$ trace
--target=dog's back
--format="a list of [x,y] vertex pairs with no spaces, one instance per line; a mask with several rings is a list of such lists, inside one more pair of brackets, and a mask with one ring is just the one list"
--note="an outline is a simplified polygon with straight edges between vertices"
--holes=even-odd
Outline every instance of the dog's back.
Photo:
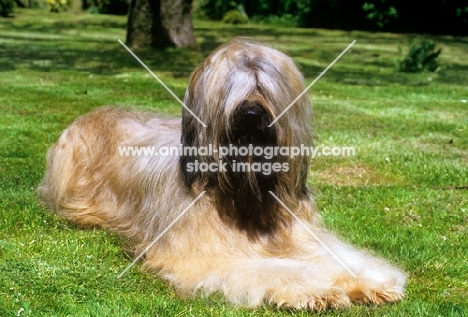
[[[149,164],[166,165],[158,167],[161,172],[177,169],[177,164],[171,164],[172,160],[156,159],[149,155],[145,158],[134,159],[139,153],[134,153],[135,149],[166,146],[178,146],[180,141],[180,119],[161,119],[154,114],[111,107],[102,107],[79,118],[64,131],[56,144],[51,147],[47,155],[47,170],[43,181],[37,191],[45,206],[77,224],[84,227],[98,226],[113,230],[116,225],[119,232],[126,231],[122,226],[124,215],[120,212],[123,206],[119,206],[117,196],[127,195],[148,196],[148,193],[138,193],[138,184],[129,187],[123,181],[126,173],[134,173],[147,168]],[[128,227],[128,236],[134,238],[136,231]],[[141,200],[133,199],[127,200],[140,204],[144,204],[144,196]],[[124,206],[138,210],[142,206]]]

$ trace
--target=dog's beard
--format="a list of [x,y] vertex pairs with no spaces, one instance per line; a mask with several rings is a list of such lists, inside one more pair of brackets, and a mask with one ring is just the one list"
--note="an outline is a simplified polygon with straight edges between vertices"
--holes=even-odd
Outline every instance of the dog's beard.
[[[243,155],[235,152],[221,158],[226,164],[226,172],[187,172],[187,164],[199,159],[207,162],[207,158],[193,157],[182,157],[180,162],[186,185],[191,187],[196,181],[201,182],[213,201],[221,218],[228,223],[246,231],[250,237],[273,234],[284,222],[278,209],[279,205],[269,192],[274,191],[278,185],[279,173],[270,169],[273,163],[282,163],[280,157],[249,154]],[[216,143],[223,147],[248,148],[260,147],[261,148],[277,146],[278,140],[276,126],[268,127],[275,117],[262,96],[253,95],[239,104],[230,116],[226,116],[223,124],[225,128],[218,134],[219,138]],[[183,131],[182,142],[184,146],[191,146],[195,136],[187,131]],[[217,158],[211,156],[208,160],[216,163]],[[267,172],[262,168],[265,164],[270,168]]]
[[[277,162],[277,158],[273,157],[268,159],[263,155],[257,156],[253,153],[245,156],[233,154],[225,157],[229,164],[229,171],[217,179],[219,184],[211,183],[219,207],[224,209],[224,217],[235,221],[239,227],[245,229],[249,232],[270,233],[276,229],[278,223],[275,201],[268,191],[274,191],[278,181],[278,173],[271,171],[267,174],[262,168],[253,171],[253,163],[257,163],[257,168]],[[275,127],[267,127],[273,120],[272,115],[268,113],[267,109],[260,99],[255,97],[247,100],[236,108],[229,124],[230,129],[226,131],[221,144],[231,144],[239,149],[243,147],[259,147],[264,148],[278,145]],[[241,165],[246,166],[246,172],[238,171]]]

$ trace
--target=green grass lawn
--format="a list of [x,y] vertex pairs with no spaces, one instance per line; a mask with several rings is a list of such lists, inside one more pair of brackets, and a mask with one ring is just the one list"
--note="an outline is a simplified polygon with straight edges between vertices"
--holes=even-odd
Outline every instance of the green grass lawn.
[[118,280],[117,275],[132,261],[124,250],[125,242],[113,234],[99,230],[80,230],[42,208],[34,192],[43,175],[47,148],[58,138],[61,131],[78,116],[96,107],[108,104],[134,107],[176,116],[180,115],[181,107],[128,53],[116,40],[125,38],[126,18],[83,14],[52,14],[45,11],[17,10],[16,18],[0,19],[0,316],[389,316],[468,316],[468,38],[440,37],[433,38],[443,50],[440,59],[442,67],[439,73],[402,74],[394,72],[394,60],[398,53],[398,45],[405,49],[411,36],[386,33],[351,32],[310,29],[276,28],[252,25],[236,27],[209,22],[195,21],[195,31],[201,51],[169,49],[165,51],[143,50],[135,52],[182,99],[190,71],[217,46],[235,36],[244,35],[275,43],[295,59],[310,84],[353,39],[358,41],[308,92],[313,100],[315,145],[356,146],[357,156],[340,158],[320,157],[313,161],[309,182],[327,226],[353,244],[381,255],[410,274],[405,298],[401,303],[378,306],[357,305],[347,310],[314,314],[307,312],[281,312],[269,307],[252,310],[233,307],[223,302],[221,297],[181,299],[156,276],[140,271],[138,264]]

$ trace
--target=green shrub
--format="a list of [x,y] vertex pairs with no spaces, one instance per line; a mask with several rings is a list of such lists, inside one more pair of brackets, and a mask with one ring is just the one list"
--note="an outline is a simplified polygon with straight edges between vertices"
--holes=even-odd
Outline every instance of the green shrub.
[[223,0],[201,0],[199,9],[203,16],[213,20],[221,20],[225,13],[235,8],[237,4],[232,2]]
[[[397,61],[396,66],[397,70],[401,72],[421,72],[426,70],[433,72],[437,71],[439,68],[439,64],[437,59],[441,52],[441,49],[436,49],[436,44],[431,40],[427,39],[424,37],[416,37],[411,43],[409,47],[407,56],[404,59]],[[402,54],[401,47],[399,47],[399,51],[400,59]]]
[[257,24],[276,26],[279,27],[298,27],[300,21],[299,17],[288,14],[284,14],[286,15],[278,16],[274,15],[264,16],[254,16],[249,20]]
[[89,14],[100,14],[99,8],[96,6],[91,6],[87,8],[86,11]]
[[69,8],[71,3],[70,0],[47,0],[47,5],[49,9],[49,11],[58,13],[60,12],[67,11]]
[[243,24],[248,23],[248,18],[238,10],[231,10],[227,12],[226,13],[222,20],[223,23],[232,24]]
[[6,17],[13,13],[14,1],[15,0],[0,0],[0,16],[5,17]]
[[374,22],[379,28],[383,28],[385,26],[389,23],[391,19],[395,19],[398,18],[398,13],[395,7],[387,5],[385,0],[379,0],[381,1],[369,2],[365,2],[362,7],[363,10],[366,14],[367,19]]

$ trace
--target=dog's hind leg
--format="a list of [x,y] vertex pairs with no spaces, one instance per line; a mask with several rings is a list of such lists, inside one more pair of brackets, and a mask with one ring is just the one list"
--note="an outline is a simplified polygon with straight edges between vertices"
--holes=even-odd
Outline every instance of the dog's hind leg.
[[121,109],[109,107],[102,107],[74,121],[62,134],[57,143],[50,148],[47,155],[47,168],[45,176],[37,191],[45,206],[55,211],[61,216],[81,226],[103,226],[110,223],[117,210],[117,200],[112,184],[112,179],[118,179],[128,162],[119,158],[117,149],[122,141],[129,138],[130,133],[123,128],[122,121],[132,119],[130,112]]

